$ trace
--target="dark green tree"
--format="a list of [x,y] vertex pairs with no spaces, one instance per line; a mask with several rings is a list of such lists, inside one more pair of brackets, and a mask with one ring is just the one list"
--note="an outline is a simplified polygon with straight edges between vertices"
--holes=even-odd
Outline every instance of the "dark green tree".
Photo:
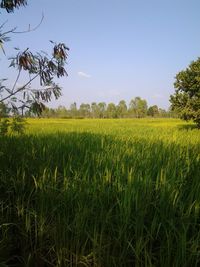
[[154,117],[157,117],[159,114],[159,110],[157,105],[152,105],[154,106],[151,106],[148,108],[147,115]]
[[200,58],[199,58],[195,61],[191,62],[191,64],[184,70],[178,73],[175,78],[176,79],[174,84],[175,90],[175,94],[170,96],[170,101],[172,105],[172,110],[173,110],[179,114],[182,119],[187,120],[192,120],[196,123],[198,128],[200,128]]

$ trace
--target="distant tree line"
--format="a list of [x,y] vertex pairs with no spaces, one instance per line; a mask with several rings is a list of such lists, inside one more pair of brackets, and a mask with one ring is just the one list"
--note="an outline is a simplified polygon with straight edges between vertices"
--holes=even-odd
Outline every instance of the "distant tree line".
[[[149,107],[146,100],[139,97],[135,97],[127,104],[125,100],[121,100],[118,104],[110,103],[106,104],[105,102],[98,102],[100,103],[93,102],[90,104],[86,103],[82,103],[78,108],[76,102],[72,103],[68,109],[64,106],[60,106],[57,108],[51,108],[47,107],[41,112],[41,117],[48,118],[143,118],[148,116],[151,117],[177,117],[177,114],[169,109],[169,110],[162,109],[155,105]],[[34,112],[33,114],[30,108],[25,114],[25,116],[30,117],[34,116]]]

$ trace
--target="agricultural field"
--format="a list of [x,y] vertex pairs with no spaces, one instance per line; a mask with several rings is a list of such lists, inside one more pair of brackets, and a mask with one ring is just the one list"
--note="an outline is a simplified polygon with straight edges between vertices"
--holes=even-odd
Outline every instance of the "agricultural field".
[[1,194],[0,203],[0,266],[15,266],[42,267],[46,266],[69,267],[79,266],[92,267],[160,267],[194,267],[200,266],[200,131],[191,123],[186,123],[176,119],[84,119],[80,120],[54,119],[28,119],[25,134],[0,137],[0,190]]

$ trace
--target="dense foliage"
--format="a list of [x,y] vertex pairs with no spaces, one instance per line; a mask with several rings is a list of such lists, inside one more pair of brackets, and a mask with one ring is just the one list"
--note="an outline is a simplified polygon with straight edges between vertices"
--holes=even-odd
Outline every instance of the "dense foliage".
[[176,75],[176,80],[174,84],[176,90],[174,95],[172,95],[170,100],[172,104],[172,108],[177,111],[180,115],[182,119],[187,120],[193,120],[197,125],[200,129],[200,58],[196,59],[198,60],[192,62],[186,69],[180,72]]

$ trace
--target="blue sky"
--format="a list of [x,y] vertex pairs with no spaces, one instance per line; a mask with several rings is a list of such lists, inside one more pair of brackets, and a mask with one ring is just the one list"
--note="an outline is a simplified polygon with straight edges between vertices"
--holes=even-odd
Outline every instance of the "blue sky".
[[[6,29],[17,25],[19,30],[26,30],[29,24],[33,27],[40,21],[43,11],[44,20],[41,26],[34,32],[12,36],[12,42],[6,43],[5,48],[8,55],[14,54],[12,47],[16,46],[23,49],[28,47],[35,51],[42,50],[50,52],[50,45],[49,40],[66,43],[70,49],[67,68],[69,76],[58,81],[63,88],[63,95],[59,100],[51,102],[51,106],[63,105],[68,106],[75,101],[79,104],[83,102],[87,103],[103,101],[107,103],[112,102],[117,103],[123,99],[129,102],[133,97],[140,96],[148,101],[149,106],[155,104],[167,109],[169,105],[169,97],[174,91],[173,84],[176,73],[185,68],[193,60],[200,56],[200,18],[199,14],[200,0],[99,0],[36,0],[28,0],[28,7],[20,9],[13,14],[8,14],[2,11],[0,19],[0,23],[7,20]],[[12,84],[15,76],[7,67],[5,58],[1,54],[0,69],[1,77],[9,77]]]

